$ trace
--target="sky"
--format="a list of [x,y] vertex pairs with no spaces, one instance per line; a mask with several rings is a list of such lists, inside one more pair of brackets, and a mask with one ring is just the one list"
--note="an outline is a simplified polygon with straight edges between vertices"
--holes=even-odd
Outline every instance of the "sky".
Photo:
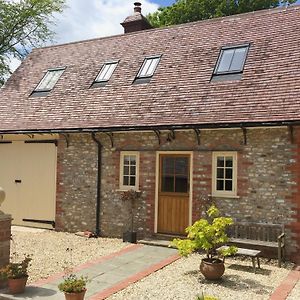
[[[58,44],[99,37],[108,36],[123,33],[123,28],[120,24],[125,18],[133,13],[133,6],[134,0],[66,0],[66,7],[63,13],[55,16],[55,23],[52,27],[52,29],[55,33],[54,41],[50,44]],[[159,6],[168,6],[175,2],[175,0],[142,0],[142,13],[146,15],[157,10]],[[15,70],[18,66],[20,64],[18,60],[13,59],[11,63],[11,69]],[[300,0],[297,1],[300,5]]]

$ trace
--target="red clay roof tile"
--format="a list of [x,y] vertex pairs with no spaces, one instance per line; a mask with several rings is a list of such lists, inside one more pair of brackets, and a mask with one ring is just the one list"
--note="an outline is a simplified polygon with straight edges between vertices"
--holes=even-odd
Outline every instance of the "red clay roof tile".
[[[186,24],[160,29],[147,30],[128,34],[36,49],[27,58],[15,72],[0,93],[1,114],[0,119],[0,131],[72,128],[98,128],[166,125],[262,122],[300,120],[300,5],[285,9],[275,9]],[[213,71],[221,46],[251,43],[242,79],[234,81],[210,82]],[[53,90],[45,97],[30,97],[31,93],[40,81],[47,69],[66,66],[66,69]],[[163,55],[154,76],[148,84],[132,84],[145,56]],[[103,63],[112,60],[121,60],[111,79],[105,87],[90,88]]]

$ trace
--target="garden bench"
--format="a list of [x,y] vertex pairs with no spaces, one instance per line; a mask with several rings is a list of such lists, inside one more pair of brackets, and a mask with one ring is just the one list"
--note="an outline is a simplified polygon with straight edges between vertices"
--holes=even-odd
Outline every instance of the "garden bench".
[[[255,274],[256,272],[256,262],[257,260],[257,264],[258,268],[260,268],[260,264],[259,257],[261,253],[261,251],[257,250],[248,249],[244,248],[237,248],[237,251],[235,255],[240,255],[247,256],[251,257],[252,261],[252,264],[253,268]],[[217,249],[217,251],[230,248],[227,246],[222,246]]]
[[279,268],[284,258],[284,245],[285,247],[284,238],[285,235],[284,230],[284,225],[280,224],[261,223],[245,222],[235,222],[228,231],[228,235],[230,238],[230,243],[239,246],[243,248],[251,248],[257,250],[266,249],[273,250],[277,251],[278,264]]

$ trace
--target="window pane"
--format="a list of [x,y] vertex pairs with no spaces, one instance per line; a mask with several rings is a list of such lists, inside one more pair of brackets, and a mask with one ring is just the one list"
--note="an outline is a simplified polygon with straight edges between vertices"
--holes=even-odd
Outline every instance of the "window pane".
[[222,180],[217,180],[217,185],[216,190],[221,191],[225,190],[224,189],[224,181]]
[[162,178],[162,182],[161,191],[164,192],[174,192],[174,176],[163,176]]
[[175,162],[174,158],[170,157],[163,157],[162,160],[162,171],[163,175],[166,174],[172,174],[173,176],[174,172],[174,166]]
[[232,191],[232,180],[226,180],[225,183],[225,190],[228,191]]
[[225,72],[229,71],[230,66],[232,61],[233,55],[235,50],[233,49],[229,49],[227,50],[222,50],[221,56],[217,70],[217,74],[219,72]]
[[156,69],[160,59],[161,58],[158,57],[154,58],[146,58],[138,75],[138,77],[149,77],[153,76],[154,73]]
[[101,70],[95,81],[98,82],[104,81],[108,81],[112,75],[117,65],[117,63],[108,63],[104,65]]
[[223,179],[224,177],[224,169],[222,168],[217,168],[217,178],[219,178]]
[[185,176],[176,176],[175,181],[175,192],[183,193],[187,193],[188,191],[188,178]]
[[217,158],[217,167],[224,167],[224,157],[220,157],[222,156],[218,157]]
[[124,176],[123,179],[123,185],[126,185],[124,186],[129,185],[129,177],[128,176]]
[[241,71],[244,63],[245,53],[246,55],[246,49],[248,48],[237,48],[239,49],[235,49],[235,51],[232,62],[230,67],[230,71]]
[[148,59],[147,59],[143,65],[143,66],[140,72],[140,77],[142,77],[146,76],[148,70],[151,64],[152,60]]
[[132,177],[131,175],[130,180],[130,186],[135,186],[135,177]]
[[123,173],[125,175],[129,175],[129,166],[124,166]]
[[36,91],[49,90],[53,89],[53,88],[64,71],[65,70],[51,70],[50,72],[49,70],[41,81],[36,89]]
[[152,76],[156,68],[159,61],[159,58],[156,58],[152,60],[151,65],[150,64],[148,71],[147,69],[147,74],[145,75],[150,76]]
[[226,169],[226,171],[225,175],[226,179],[232,179],[233,177],[232,178],[233,170],[231,168],[230,169]]
[[136,156],[130,156],[130,164],[132,165],[136,165]]
[[131,166],[130,169],[130,175],[136,175],[136,167],[135,166]]
[[233,165],[233,158],[231,157],[226,157],[226,167],[232,167]]
[[126,155],[124,157],[124,165],[129,165],[130,160],[130,156]]
[[184,157],[180,157],[182,158],[176,158],[175,165],[175,173],[178,174],[184,174],[184,175],[188,173],[188,158]]

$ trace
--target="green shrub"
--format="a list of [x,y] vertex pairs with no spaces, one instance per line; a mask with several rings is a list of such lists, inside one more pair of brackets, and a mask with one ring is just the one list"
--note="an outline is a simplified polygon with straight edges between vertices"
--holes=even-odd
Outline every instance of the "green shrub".
[[58,286],[59,290],[66,293],[80,293],[86,289],[86,285],[88,282],[89,281],[87,277],[82,277],[84,276],[78,277],[74,274],[69,274],[69,275],[65,277],[63,282],[61,282]]
[[1,272],[3,274],[1,275],[2,277],[4,273],[7,279],[17,279],[21,278],[28,277],[28,268],[32,259],[31,258],[28,254],[24,259],[20,262],[9,263],[6,267],[3,268]]
[[187,239],[174,239],[172,244],[178,248],[180,255],[186,256],[193,252],[201,249],[205,250],[208,260],[211,262],[217,261],[219,257],[223,257],[231,255],[237,253],[237,247],[232,246],[225,250],[221,251],[217,253],[216,249],[230,241],[226,233],[226,229],[233,224],[232,218],[224,217],[219,217],[220,212],[213,204],[207,211],[208,219],[201,219],[195,222],[193,225],[186,228],[187,235]]

